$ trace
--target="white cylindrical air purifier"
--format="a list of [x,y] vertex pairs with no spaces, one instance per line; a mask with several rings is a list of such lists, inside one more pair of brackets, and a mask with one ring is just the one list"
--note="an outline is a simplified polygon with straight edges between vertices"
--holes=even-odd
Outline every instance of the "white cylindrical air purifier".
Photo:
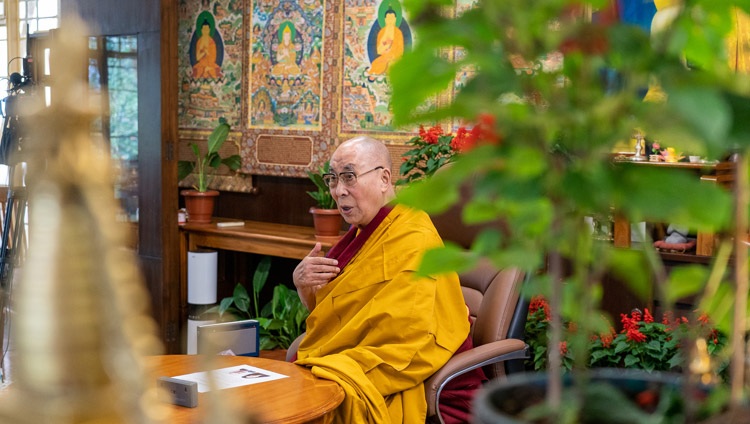
[[206,318],[203,313],[217,302],[217,264],[218,252],[210,250],[188,251],[187,270],[187,284],[188,312],[187,335],[187,354],[197,354],[197,326],[205,324],[215,322],[215,319]]

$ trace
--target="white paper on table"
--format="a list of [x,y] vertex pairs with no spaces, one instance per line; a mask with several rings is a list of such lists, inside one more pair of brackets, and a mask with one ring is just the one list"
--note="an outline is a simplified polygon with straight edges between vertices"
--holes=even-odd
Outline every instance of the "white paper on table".
[[198,385],[198,392],[201,393],[207,392],[213,388],[218,390],[254,384],[276,380],[289,377],[288,376],[259,368],[248,365],[240,365],[231,367],[218,369],[210,371],[200,372],[177,376],[172,377],[178,379],[196,382]]

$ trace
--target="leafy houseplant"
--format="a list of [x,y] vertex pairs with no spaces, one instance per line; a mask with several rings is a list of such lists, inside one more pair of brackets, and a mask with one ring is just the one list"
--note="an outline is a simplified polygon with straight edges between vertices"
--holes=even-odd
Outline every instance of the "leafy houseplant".
[[[729,253],[717,255],[711,266],[691,265],[668,269],[649,242],[641,250],[621,249],[594,239],[584,220],[588,216],[606,216],[612,208],[630,222],[680,222],[699,231],[732,233],[734,241],[745,239],[747,231],[747,155],[750,151],[750,121],[744,118],[750,108],[750,91],[744,77],[728,71],[726,41],[737,9],[750,12],[750,2],[717,3],[704,0],[687,1],[669,28],[651,35],[636,26],[623,23],[604,24],[592,18],[588,12],[605,7],[605,1],[582,2],[561,0],[530,4],[519,0],[484,0],[459,13],[445,13],[443,0],[412,0],[405,4],[421,42],[390,68],[394,127],[447,121],[471,121],[483,113],[492,114],[501,143],[480,140],[474,148],[458,155],[447,169],[399,190],[398,201],[437,214],[456,203],[464,183],[472,182],[471,198],[462,204],[463,220],[472,225],[502,220],[508,232],[488,228],[476,237],[468,252],[451,245],[426,253],[419,272],[426,274],[470,269],[484,256],[500,267],[518,266],[537,276],[527,290],[546,295],[551,304],[546,399],[539,400],[551,411],[551,422],[574,422],[581,402],[563,402],[563,360],[559,347],[565,340],[578,365],[570,375],[577,387],[586,386],[586,374],[574,372],[586,368],[590,335],[609,331],[609,324],[600,317],[599,302],[605,275],[616,275],[645,300],[654,294],[666,310],[678,299],[703,293],[700,309],[708,313],[731,342],[732,408],[741,406],[744,395],[744,336],[748,295],[747,272],[727,273]],[[691,151],[706,157],[724,157],[737,151],[736,197],[716,185],[705,184],[684,170],[611,161],[619,142],[631,139],[636,130],[678,151]],[[659,80],[668,101],[644,102],[641,94],[653,79]],[[732,251],[739,258],[747,258],[747,246],[723,240],[718,252]],[[604,73],[616,72],[621,85],[614,91],[602,81]],[[564,322],[578,322],[578,331],[566,340]],[[459,87],[446,103],[435,100],[445,95],[446,87]]]
[[313,215],[314,225],[316,232],[316,236],[320,238],[333,237],[338,237],[340,233],[343,219],[331,194],[330,190],[325,183],[323,179],[323,175],[330,172],[330,163],[326,162],[315,172],[307,171],[307,175],[317,188],[317,191],[309,191],[306,193],[316,201],[316,205],[310,208],[309,212]]
[[259,305],[259,295],[267,280],[270,267],[270,257],[266,256],[260,261],[253,275],[252,290],[252,298],[244,286],[238,283],[235,287],[232,296],[226,297],[215,307],[208,309],[205,313],[218,313],[221,320],[232,319],[254,319],[258,320],[260,331],[260,349],[267,350],[279,348],[286,349],[301,334],[305,331],[305,320],[309,312],[302,304],[296,292],[283,285],[277,285],[274,289],[272,299],[260,310]]
[[330,172],[330,162],[326,162],[317,172],[306,171],[309,178],[315,185],[317,189],[316,191],[308,191],[307,194],[315,200],[317,208],[324,209],[336,209],[337,205],[323,179],[323,175]]
[[453,160],[455,156],[462,152],[472,149],[479,140],[495,142],[499,142],[499,138],[494,129],[494,116],[485,114],[479,117],[479,122],[470,129],[463,126],[457,129],[455,134],[445,132],[439,123],[427,129],[420,125],[419,134],[406,142],[413,148],[402,155],[403,159],[399,172],[402,176],[395,185],[403,185],[432,175],[440,168]]
[[186,198],[186,208],[188,212],[188,221],[199,223],[210,223],[213,210],[214,200],[219,192],[215,190],[209,190],[209,186],[218,168],[223,164],[233,171],[237,171],[241,165],[241,158],[237,153],[223,159],[219,153],[229,134],[230,127],[225,118],[221,117],[218,124],[209,136],[207,142],[207,149],[205,154],[201,154],[199,147],[196,143],[189,144],[195,157],[192,161],[184,160],[178,161],[178,177],[181,181],[192,174],[196,175],[192,190],[184,190],[180,193]]

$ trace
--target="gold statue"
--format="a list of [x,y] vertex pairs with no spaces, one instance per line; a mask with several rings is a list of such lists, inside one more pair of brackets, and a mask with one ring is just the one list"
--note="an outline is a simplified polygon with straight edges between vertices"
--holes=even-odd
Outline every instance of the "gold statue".
[[117,223],[109,149],[91,140],[89,122],[93,114],[83,97],[86,85],[77,66],[57,66],[58,59],[71,63],[86,63],[86,39],[83,25],[71,25],[56,33],[51,45],[52,102],[49,107],[24,113],[24,121],[32,123],[27,153],[30,233],[28,252],[15,293],[13,328],[11,343],[14,354],[12,385],[0,400],[0,422],[27,423],[160,423],[163,411],[147,381],[143,357],[148,354],[160,353],[162,349],[150,311],[150,301],[133,252],[126,248],[126,231]]

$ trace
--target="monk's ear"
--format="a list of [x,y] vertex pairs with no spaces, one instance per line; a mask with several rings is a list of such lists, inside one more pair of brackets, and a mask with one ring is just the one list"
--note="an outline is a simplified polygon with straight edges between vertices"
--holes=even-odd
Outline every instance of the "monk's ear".
[[383,168],[381,175],[381,179],[382,183],[386,186],[391,186],[392,184],[391,177],[392,177],[391,173],[391,169],[387,168]]

